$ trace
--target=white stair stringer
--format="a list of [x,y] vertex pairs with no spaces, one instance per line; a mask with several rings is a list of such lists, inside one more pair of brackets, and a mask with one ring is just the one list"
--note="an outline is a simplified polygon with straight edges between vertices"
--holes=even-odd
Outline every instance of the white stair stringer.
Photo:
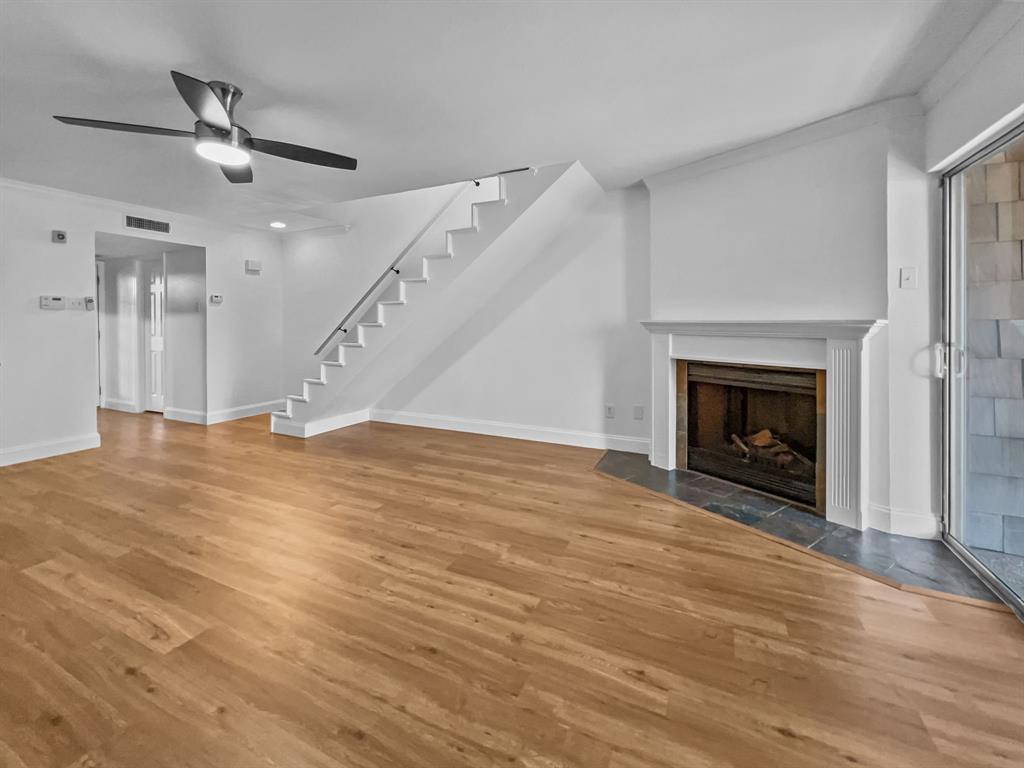
[[422,270],[413,276],[404,268],[391,290],[374,303],[338,347],[336,354],[322,364],[319,378],[303,380],[301,395],[287,399],[285,411],[272,414],[272,430],[278,433],[304,438],[367,420],[374,405],[482,306],[510,278],[528,265],[541,247],[557,237],[569,219],[590,207],[603,194],[599,185],[580,163],[571,163],[502,177],[504,200],[472,203],[472,225],[445,231],[446,247],[420,257]]

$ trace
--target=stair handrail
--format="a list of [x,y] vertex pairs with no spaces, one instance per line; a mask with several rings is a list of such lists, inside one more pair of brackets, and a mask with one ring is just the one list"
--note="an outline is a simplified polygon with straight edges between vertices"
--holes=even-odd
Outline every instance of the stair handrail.
[[347,332],[346,324],[357,312],[382,283],[392,272],[397,275],[401,273],[398,266],[402,261],[434,225],[469,188],[475,181],[467,181],[462,183],[457,191],[419,231],[406,246],[364,293],[337,325],[332,330],[314,352],[314,357],[319,356],[323,350],[327,347],[339,332]]

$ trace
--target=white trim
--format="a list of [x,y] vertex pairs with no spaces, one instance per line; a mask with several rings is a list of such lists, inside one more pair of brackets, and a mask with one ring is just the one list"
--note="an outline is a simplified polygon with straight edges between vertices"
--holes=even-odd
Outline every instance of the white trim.
[[99,432],[95,432],[75,437],[55,440],[37,442],[0,450],[0,466],[5,466],[42,459],[79,451],[98,448],[101,442]]
[[921,89],[919,95],[926,109],[931,109],[977,65],[991,49],[1003,39],[1024,16],[1024,4],[1002,2],[995,5],[976,25]]
[[370,408],[337,415],[304,423],[298,423],[290,419],[273,416],[271,427],[272,433],[302,438],[307,438],[370,420]]
[[875,125],[885,125],[898,118],[923,114],[922,102],[915,96],[905,96],[874,103],[795,128],[768,138],[732,149],[645,177],[642,181],[650,188],[671,185],[689,179],[821,141]]
[[863,320],[808,320],[786,321],[734,321],[710,322],[688,321],[640,321],[650,333],[665,333],[679,335],[811,339],[867,339],[888,323],[883,319]]
[[610,449],[644,454],[648,454],[650,441],[646,438],[581,431],[449,416],[400,411],[373,409],[370,416],[373,421],[487,435],[517,439],[601,449]]
[[938,539],[941,535],[941,527],[940,520],[934,515],[913,510],[899,509],[893,509],[877,503],[869,503],[867,511],[867,527],[887,533],[919,538],[932,539]]
[[100,404],[101,408],[136,414],[143,413],[145,409],[138,403],[130,401],[104,397]]
[[207,413],[200,411],[175,408],[165,408],[163,414],[165,419],[203,425],[207,425]]
[[269,401],[231,408],[211,411],[206,414],[206,423],[210,425],[232,420],[240,419],[271,412],[275,410],[282,410],[285,406],[285,399]]

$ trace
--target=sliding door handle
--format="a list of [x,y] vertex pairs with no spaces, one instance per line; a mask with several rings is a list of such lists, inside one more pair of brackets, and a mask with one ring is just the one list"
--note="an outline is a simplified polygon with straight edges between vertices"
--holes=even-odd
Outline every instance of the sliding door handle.
[[948,359],[949,361],[948,345],[942,342],[938,342],[933,345],[933,373],[935,377],[942,379],[946,378],[949,371]]

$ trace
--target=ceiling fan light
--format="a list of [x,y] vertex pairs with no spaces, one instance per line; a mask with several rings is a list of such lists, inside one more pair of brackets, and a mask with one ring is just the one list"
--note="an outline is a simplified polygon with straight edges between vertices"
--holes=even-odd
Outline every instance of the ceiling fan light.
[[248,164],[251,158],[251,152],[243,146],[216,138],[199,138],[195,145],[196,152],[205,159],[227,166],[240,166]]

